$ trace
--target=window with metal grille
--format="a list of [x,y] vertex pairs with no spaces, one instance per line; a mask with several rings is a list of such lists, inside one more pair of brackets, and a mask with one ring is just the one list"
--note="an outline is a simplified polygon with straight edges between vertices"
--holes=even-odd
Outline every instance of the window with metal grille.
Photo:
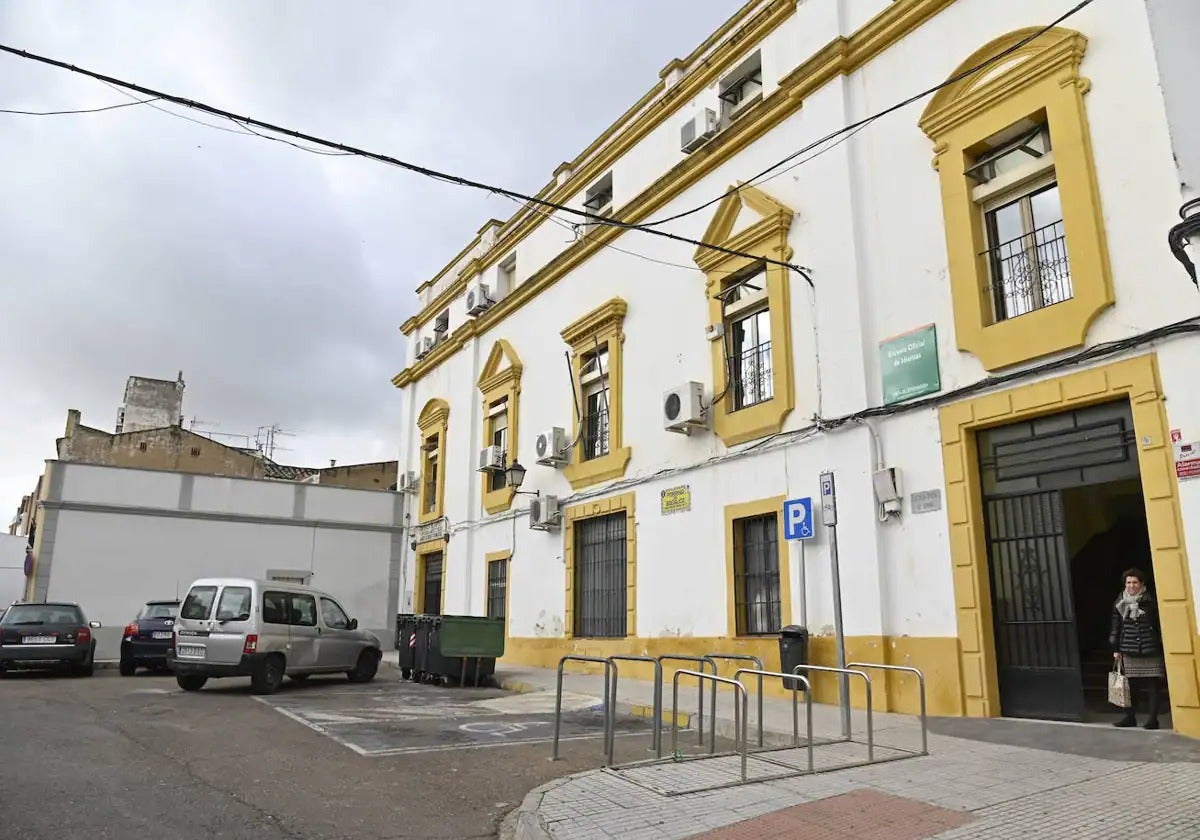
[[1048,125],[1025,119],[995,136],[966,173],[976,184],[971,193],[983,211],[987,249],[982,255],[987,259],[994,320],[998,322],[1020,316],[1073,298],[1073,288],[1060,198]]
[[425,445],[426,451],[426,458],[424,467],[423,486],[423,512],[428,513],[435,512],[437,505],[438,459],[440,452],[440,442],[438,434],[428,438]]
[[734,520],[734,558],[736,631],[738,635],[755,635],[775,633],[781,629],[781,592],[779,563],[777,514],[773,513]]
[[728,381],[727,391],[734,411],[771,400],[774,396],[771,350],[771,320],[765,270],[760,264],[749,271],[725,281],[720,296],[726,332],[726,366]]
[[503,619],[506,615],[507,569],[508,559],[499,559],[488,562],[488,569],[487,617]]
[[[490,445],[497,447],[502,454],[502,462],[508,464],[507,449],[508,426],[507,399],[494,404],[489,411]],[[493,491],[500,490],[507,486],[507,476],[503,469],[491,471],[488,476],[488,490]]]
[[575,521],[574,527],[574,635],[578,637],[623,637],[627,635],[626,620],[627,615],[626,514],[622,512]]
[[596,350],[585,355],[581,363],[580,377],[583,394],[583,410],[582,451],[584,461],[608,454],[610,447],[609,381],[608,352],[607,345],[603,345]]

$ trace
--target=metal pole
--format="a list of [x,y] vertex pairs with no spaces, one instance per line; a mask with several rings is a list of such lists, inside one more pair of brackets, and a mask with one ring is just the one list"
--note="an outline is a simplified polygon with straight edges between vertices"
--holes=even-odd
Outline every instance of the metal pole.
[[557,672],[556,701],[555,710],[554,731],[552,753],[552,761],[558,760],[559,756],[559,748],[563,677],[563,670],[566,659],[560,661]]
[[677,723],[678,717],[679,670],[677,669],[673,675],[673,701],[671,723],[671,757],[677,759],[678,757],[678,727]]
[[805,551],[805,543],[802,539],[800,542],[800,557],[798,573],[800,608],[800,622],[803,627],[808,628],[807,601],[806,572]]
[[[835,634],[838,668],[846,669],[846,656],[842,609],[841,589],[837,539],[837,526],[834,524],[829,526]],[[839,703],[841,711],[841,725],[843,738],[851,738],[851,725],[848,675],[842,672],[839,676]]]
[[[615,734],[614,736],[615,721],[614,704],[610,695],[610,687],[614,681],[611,676],[615,676],[616,668],[615,663],[605,662],[605,685],[604,692],[606,708],[605,713],[606,766],[611,766],[614,762]],[[610,668],[613,673],[610,677]]]

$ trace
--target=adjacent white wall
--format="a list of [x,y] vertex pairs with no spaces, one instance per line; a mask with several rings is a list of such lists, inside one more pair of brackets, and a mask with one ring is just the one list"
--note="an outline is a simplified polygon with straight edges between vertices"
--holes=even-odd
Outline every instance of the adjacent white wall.
[[310,570],[312,585],[333,594],[363,627],[379,634],[385,646],[391,647],[396,595],[387,585],[400,563],[402,499],[394,493],[51,462],[51,494],[43,514],[43,547],[36,576],[46,598],[79,601],[90,619],[100,621],[98,657],[117,657],[121,630],[147,600],[182,597],[196,578],[220,576],[264,577],[271,569]]
[[4,609],[15,600],[23,597],[25,586],[24,564],[26,553],[27,539],[23,536],[0,534],[0,609]]
[[[953,637],[956,627],[945,511],[905,516],[900,522],[878,523],[869,477],[877,459],[870,432],[860,428],[819,435],[790,447],[705,466],[727,450],[709,434],[684,438],[661,429],[662,392],[689,379],[712,389],[703,274],[691,268],[694,247],[630,233],[615,244],[677,268],[604,248],[566,277],[404,391],[409,411],[403,457],[409,469],[419,469],[415,417],[430,398],[450,402],[446,513],[454,533],[447,550],[446,610],[479,613],[484,609],[484,553],[513,547],[509,628],[514,636],[560,636],[565,609],[562,534],[539,534],[503,517],[489,519],[481,512],[476,458],[480,440],[479,360],[499,337],[510,341],[524,363],[520,408],[519,459],[529,470],[524,489],[573,497],[561,473],[533,464],[535,436],[551,426],[570,426],[572,399],[560,330],[614,295],[629,302],[625,325],[624,442],[634,449],[626,480],[638,495],[638,636],[724,634],[725,628],[724,505],[777,495],[815,495],[818,472],[836,469],[841,507],[840,548],[846,633]],[[815,414],[833,418],[881,403],[877,342],[932,322],[937,324],[943,391],[986,377],[975,357],[956,351],[938,177],[930,165],[933,147],[917,125],[922,104],[888,115],[816,159],[762,183],[763,189],[798,212],[789,237],[796,262],[811,267],[817,289],[791,278],[791,315],[797,402],[784,430],[805,428]],[[1181,197],[1163,100],[1144,93],[1161,83],[1144,4],[1131,0],[1090,6],[1066,23],[1090,39],[1081,72],[1093,82],[1086,99],[1118,305],[1102,314],[1089,332],[1089,345],[1119,339],[1200,313],[1200,299],[1164,244]],[[1052,14],[1040,0],[958,0],[900,43],[847,77],[838,77],[808,97],[799,111],[654,214],[658,219],[699,205],[837,126],[848,125],[946,78],[974,49],[1011,30],[1048,23]],[[845,2],[799,3],[795,16],[761,44],[767,89],[816,49],[864,22],[863,5]],[[937,412],[926,410],[878,420],[875,425],[887,464],[902,468],[906,492],[944,488]],[[677,164],[679,113],[637,145],[613,168],[618,204]],[[1200,352],[1192,336],[1159,347],[1172,424],[1200,432],[1200,398],[1192,397]],[[810,627],[819,632],[832,625],[828,544],[824,535],[805,547]],[[521,277],[529,277],[564,247],[562,229],[547,223],[517,247]],[[1200,588],[1200,480],[1182,486],[1194,577]],[[661,488],[687,483],[692,489],[692,512],[663,517],[657,505]],[[716,207],[670,224],[672,233],[702,237]],[[574,500],[617,491],[613,486],[588,489]],[[657,478],[659,471],[680,468],[689,472]],[[455,305],[451,329],[465,317]]]

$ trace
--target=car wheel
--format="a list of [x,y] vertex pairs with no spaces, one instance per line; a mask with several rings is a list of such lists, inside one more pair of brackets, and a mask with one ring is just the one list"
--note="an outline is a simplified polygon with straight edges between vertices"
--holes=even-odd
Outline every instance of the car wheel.
[[270,655],[265,658],[255,670],[251,679],[251,689],[256,694],[273,694],[281,687],[285,672],[285,660],[279,655]]
[[127,677],[134,676],[136,672],[136,665],[132,661],[124,659],[120,659],[119,672],[122,677]]
[[94,662],[95,650],[94,646],[89,652],[86,661],[77,666],[74,670],[76,675],[84,677],[93,677],[95,665]]
[[182,690],[190,692],[198,691],[203,688],[207,681],[207,677],[196,675],[176,675],[177,683]]
[[355,668],[347,673],[349,680],[355,683],[364,683],[372,681],[377,673],[379,658],[376,651],[370,650],[365,650],[360,655]]

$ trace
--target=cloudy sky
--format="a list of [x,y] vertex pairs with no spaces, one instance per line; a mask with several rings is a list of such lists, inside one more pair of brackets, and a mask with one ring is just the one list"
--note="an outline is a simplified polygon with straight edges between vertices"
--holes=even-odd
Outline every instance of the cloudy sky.
[[[358,158],[318,156],[269,141],[202,126],[141,105],[94,114],[59,116],[0,115],[3,198],[0,214],[0,514],[6,522],[53,453],[69,408],[81,409],[84,423],[111,431],[128,375],[186,379],[185,414],[216,432],[250,435],[273,422],[292,432],[276,459],[300,465],[396,458],[398,396],[388,381],[400,366],[399,324],[414,310],[414,288],[448,261],[488,217],[508,217],[515,205]],[[485,181],[533,193],[655,82],[661,66],[691,50],[741,5],[741,0],[465,0],[454,3],[212,0],[164,3],[5,0],[0,6],[0,42],[241,113]],[[34,111],[96,108],[129,100],[98,81],[0,53],[0,109]],[[216,121],[171,105],[167,110]]]

